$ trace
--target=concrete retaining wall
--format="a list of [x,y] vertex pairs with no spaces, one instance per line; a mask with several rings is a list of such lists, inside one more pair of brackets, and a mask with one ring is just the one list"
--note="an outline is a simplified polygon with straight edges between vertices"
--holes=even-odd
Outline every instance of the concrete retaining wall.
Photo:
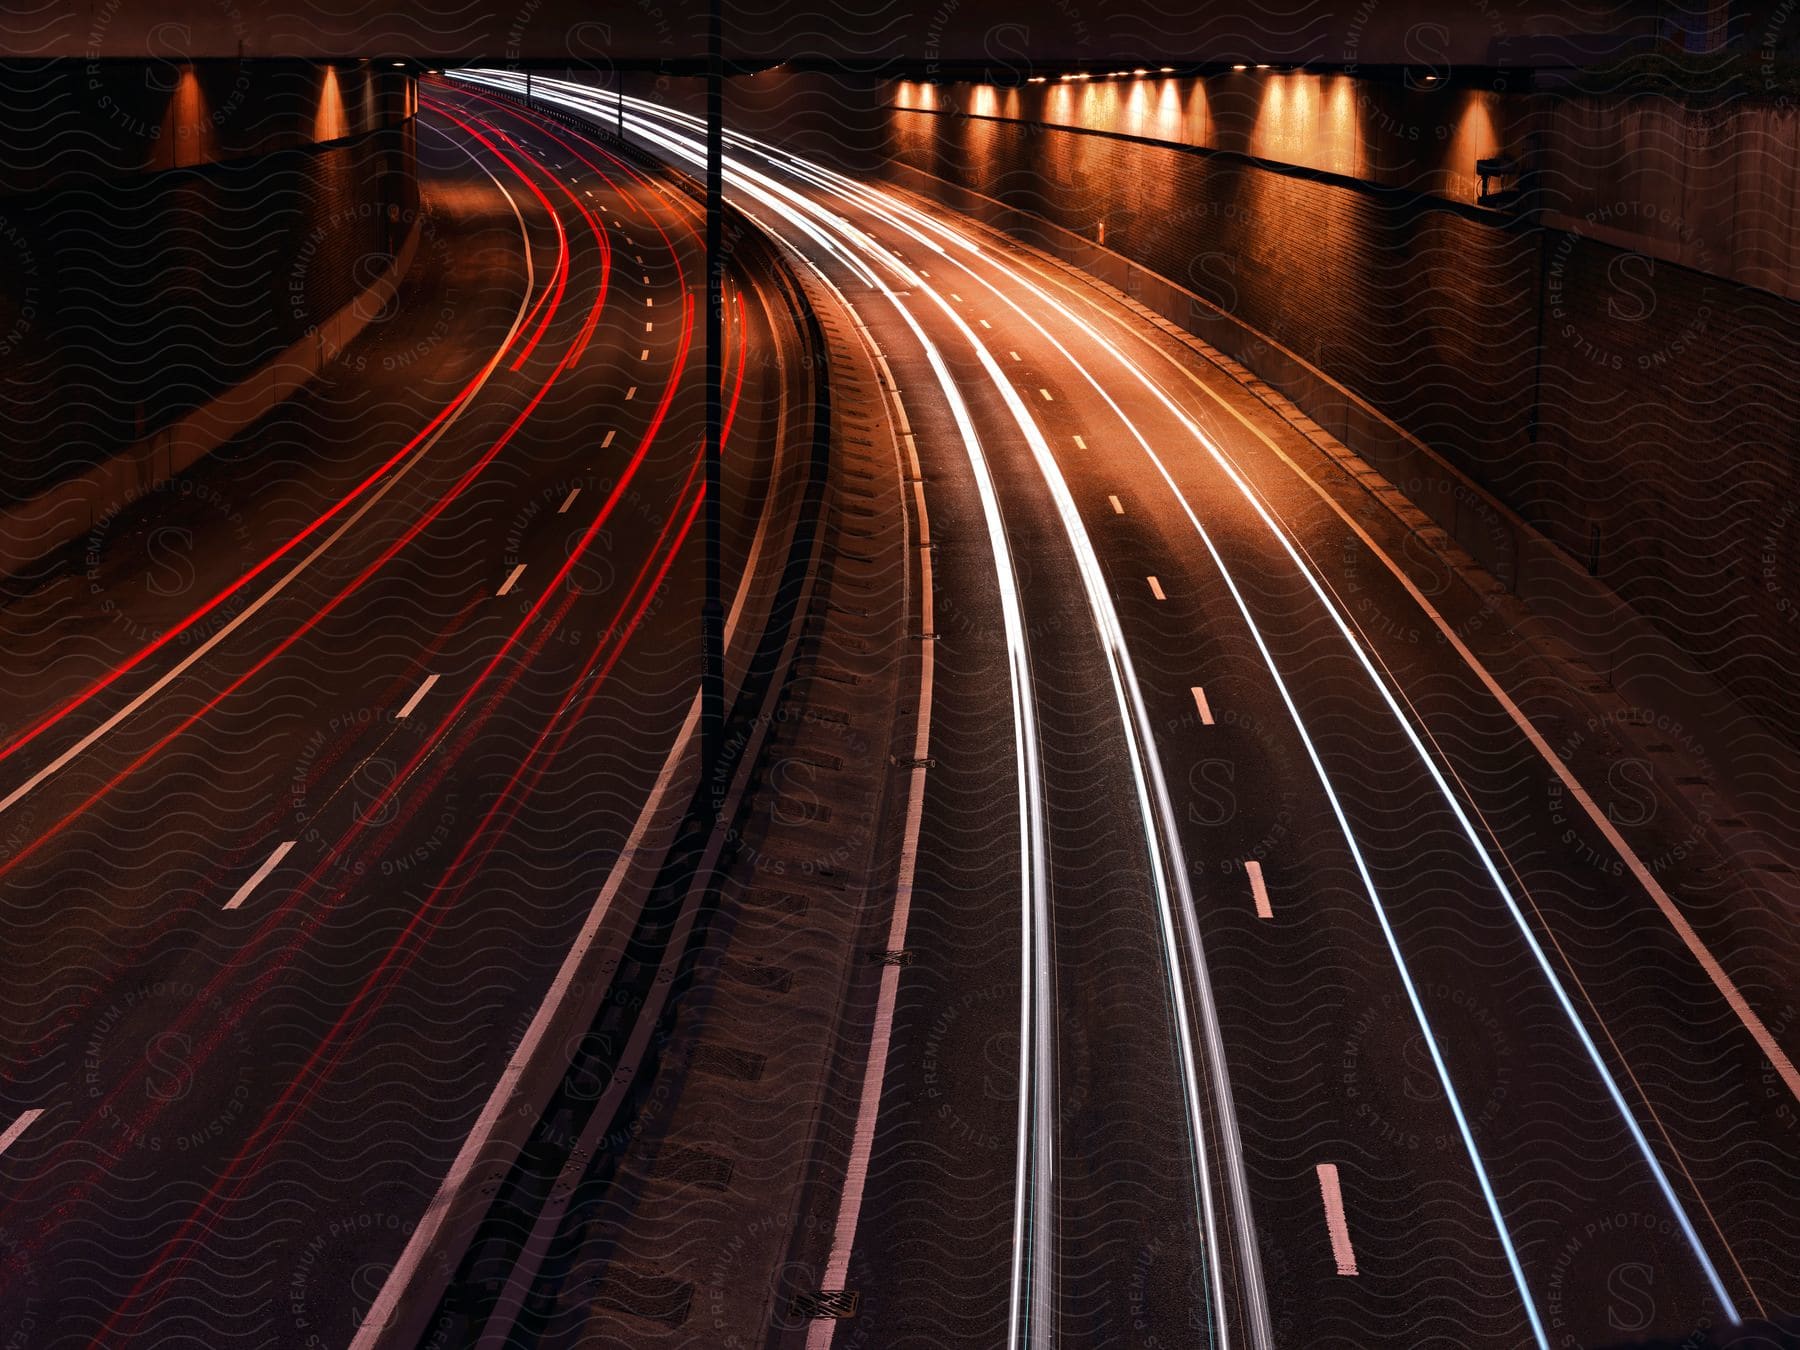
[[176,476],[300,390],[336,359],[393,297],[416,252],[421,224],[416,217],[390,268],[354,298],[243,381],[148,438],[0,513],[0,576],[16,574],[62,546],[91,532],[97,520],[118,510]]

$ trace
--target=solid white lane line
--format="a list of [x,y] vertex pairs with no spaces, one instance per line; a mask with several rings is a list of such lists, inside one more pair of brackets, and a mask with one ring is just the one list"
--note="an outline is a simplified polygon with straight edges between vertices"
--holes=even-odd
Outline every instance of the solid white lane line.
[[574,939],[539,1008],[517,1045],[474,1125],[383,1284],[351,1343],[352,1350],[372,1350],[398,1311],[401,1298],[439,1242],[456,1203],[474,1181],[478,1169],[493,1166],[503,1150],[494,1148],[494,1137],[504,1115],[522,1089],[526,1071],[543,1046],[566,999],[577,990],[618,891],[648,843],[653,824],[660,817],[699,723],[700,699],[695,695],[684,723],[669,752],[662,769],[581,928]]
[[1077,434],[1072,437],[1078,449],[1086,450],[1088,448],[1084,439],[1081,435]]
[[1115,514],[1120,515],[1124,515],[1124,509],[1119,499],[1116,495],[1109,495],[1108,499]]
[[578,487],[571,490],[566,498],[558,509],[558,514],[566,513],[580,492],[580,488]]
[[402,707],[396,715],[396,720],[404,719],[409,716],[438,680],[440,675],[433,673],[426,678],[422,684]]
[[25,1130],[43,1114],[43,1108],[34,1108],[25,1111],[8,1126],[4,1133],[0,1133],[0,1154],[4,1153],[22,1134]]
[[1192,688],[1192,693],[1203,725],[1214,725],[1214,720],[1207,697],[1202,687],[1196,686]]
[[[849,1262],[864,1197],[889,1052],[901,968],[889,965],[883,970],[873,1033],[859,1101],[857,1120],[831,1248],[820,1283],[822,1289],[844,1289],[848,1284]],[[926,786],[935,652],[935,643],[921,643],[920,704],[915,723],[913,757],[895,897],[886,950],[903,950],[908,926]],[[933,586],[928,522],[920,483],[913,483],[919,510],[920,620],[922,631],[934,631]],[[827,1350],[834,1328],[830,1321],[817,1321],[809,1329],[808,1350]]]
[[497,596],[504,596],[509,593],[525,569],[525,564],[521,563],[515,566],[497,591]]
[[1335,1164],[1324,1163],[1317,1166],[1317,1173],[1337,1275],[1354,1277],[1359,1274],[1355,1253],[1349,1236],[1343,1203],[1338,1169]]
[[1155,599],[1162,602],[1166,597],[1164,592],[1157,577],[1153,575],[1147,578],[1149,587]]
[[[257,886],[279,865],[282,860],[295,845],[296,841],[288,840],[279,844],[272,853],[232,896],[224,906],[224,910],[234,910],[240,907]],[[0,1143],[0,1151],[5,1146]]]
[[609,430],[606,434],[601,443],[601,448],[605,449],[610,447],[616,435],[616,430]]
[[1251,883],[1256,913],[1259,918],[1268,919],[1273,917],[1272,910],[1260,861],[1250,860],[1244,864]]

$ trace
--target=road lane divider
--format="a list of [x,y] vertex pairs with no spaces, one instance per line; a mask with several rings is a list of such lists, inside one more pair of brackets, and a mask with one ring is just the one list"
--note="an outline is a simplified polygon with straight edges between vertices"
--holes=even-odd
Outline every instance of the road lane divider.
[[1214,725],[1214,719],[1207,696],[1201,686],[1193,686],[1191,690],[1202,724],[1209,726]]
[[431,673],[423,682],[396,714],[396,720],[403,720],[409,717],[441,677],[436,673]]
[[1262,919],[1272,919],[1273,913],[1261,865],[1258,860],[1248,860],[1245,864],[1245,869],[1251,884],[1255,910],[1258,917]]
[[497,597],[504,597],[511,591],[521,576],[526,567],[524,563],[516,564],[503,582],[496,593]]
[[279,844],[270,855],[230,898],[222,908],[226,910],[237,910],[249,896],[275,869],[293,848],[297,840],[287,840]]
[[1354,1277],[1359,1274],[1355,1252],[1350,1238],[1343,1200],[1339,1172],[1336,1164],[1324,1163],[1317,1165],[1316,1171],[1337,1275]]
[[[1110,656],[1109,665],[1134,753],[1133,767],[1146,813],[1149,801],[1129,702],[1136,701],[1140,721],[1145,716],[1134,686],[1127,693],[1119,663],[1129,661],[1119,643],[1097,564],[1038,429],[1014,390],[949,303],[858,229],[794,191],[728,159],[728,172],[754,197],[766,203],[836,257],[851,259],[857,250],[898,277],[901,292],[873,278],[918,341],[938,381],[970,457],[995,558],[1003,615],[1007,620],[1016,743],[1019,748],[1021,822],[1030,837],[1021,853],[1028,894],[1021,913],[1020,1135],[1015,1196],[1013,1287],[1009,1316],[1008,1345],[1048,1346],[1056,1340],[1054,1286],[1055,1024],[1048,932],[1047,868],[1035,723],[1025,712],[1030,703],[1029,663],[1021,618],[1013,632],[1019,601],[997,493],[978,433],[940,351],[899,297],[917,292],[934,302],[987,366],[990,379],[1039,459],[1068,531]],[[1207,1159],[1198,1126],[1194,1127],[1193,1163],[1215,1305],[1222,1306]],[[1195,1108],[1194,1063],[1181,980],[1171,979],[1184,1067],[1182,1083],[1191,1118]],[[1268,1345],[1267,1313],[1258,1275],[1247,1290],[1253,1344]],[[642,124],[633,129],[691,162],[698,157],[690,139]],[[1153,862],[1165,938],[1171,941],[1164,868]],[[1158,791],[1170,813],[1158,766],[1154,767]]]
[[44,1114],[44,1108],[34,1108],[22,1112],[0,1135],[0,1154],[4,1154],[35,1121]]

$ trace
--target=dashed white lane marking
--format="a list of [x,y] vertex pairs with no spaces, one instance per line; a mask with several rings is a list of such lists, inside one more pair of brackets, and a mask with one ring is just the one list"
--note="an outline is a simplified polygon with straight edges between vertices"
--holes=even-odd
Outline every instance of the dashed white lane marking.
[[525,564],[521,563],[515,566],[497,591],[497,596],[505,596],[510,592],[525,569]]
[[991,330],[992,326],[990,322],[985,319],[980,319],[979,322],[983,328]]
[[408,717],[439,679],[439,675],[434,673],[428,676],[420,687],[403,706],[396,715],[396,721]]
[[1251,859],[1244,864],[1251,883],[1257,917],[1264,919],[1270,919],[1274,916],[1260,862]]
[[1085,450],[1088,448],[1084,438],[1078,434],[1073,436],[1073,440],[1079,449]]
[[951,293],[951,299],[958,304],[963,303],[963,299],[959,294]]
[[42,1108],[33,1108],[22,1113],[0,1136],[0,1154],[4,1153],[31,1124],[44,1113]]
[[642,255],[635,255],[636,260],[639,264],[643,264],[644,262]]
[[1337,1165],[1326,1163],[1317,1165],[1317,1173],[1337,1274],[1341,1276],[1355,1276],[1359,1274],[1355,1254],[1348,1231]]
[[580,487],[572,489],[561,505],[558,509],[558,514],[566,513],[580,492]]
[[1116,495],[1109,494],[1108,500],[1115,514],[1120,515],[1124,515],[1124,509],[1120,500]]
[[1040,387],[1039,391],[1045,401],[1053,401],[1052,395],[1048,389]]
[[1021,358],[1017,352],[1009,350],[1009,357],[1013,360],[1018,362]]
[[616,435],[616,430],[609,430],[606,434],[601,444],[602,449],[609,448],[613,441]]
[[625,396],[626,400],[630,400],[634,398],[637,391],[637,386],[630,386]]
[[643,284],[650,284],[650,278],[648,274],[643,274]]
[[644,302],[647,308],[653,306],[653,298],[646,296]]
[[[234,910],[240,907],[257,886],[261,884],[295,845],[296,840],[283,841],[252,875],[242,885],[224,905],[224,910]],[[4,1151],[4,1143],[0,1141],[0,1151]]]
[[653,331],[653,322],[646,322],[645,326],[645,330],[647,333]]
[[1202,687],[1196,686],[1191,690],[1203,725],[1214,725],[1214,719],[1205,693]]
[[1155,599],[1162,602],[1166,597],[1164,592],[1157,577],[1154,575],[1147,577],[1149,587]]
[[640,361],[649,358],[649,349],[645,348],[640,351]]

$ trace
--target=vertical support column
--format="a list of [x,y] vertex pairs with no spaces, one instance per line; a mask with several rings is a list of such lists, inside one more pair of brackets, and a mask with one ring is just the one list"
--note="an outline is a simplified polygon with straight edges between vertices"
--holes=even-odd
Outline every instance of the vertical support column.
[[704,529],[705,541],[701,709],[708,805],[714,818],[722,807],[725,783],[721,759],[724,725],[723,613],[721,597],[722,528],[721,505],[721,448],[722,430],[724,233],[722,227],[722,109],[723,101],[722,0],[709,0],[707,23],[706,232],[707,267],[705,352]]

